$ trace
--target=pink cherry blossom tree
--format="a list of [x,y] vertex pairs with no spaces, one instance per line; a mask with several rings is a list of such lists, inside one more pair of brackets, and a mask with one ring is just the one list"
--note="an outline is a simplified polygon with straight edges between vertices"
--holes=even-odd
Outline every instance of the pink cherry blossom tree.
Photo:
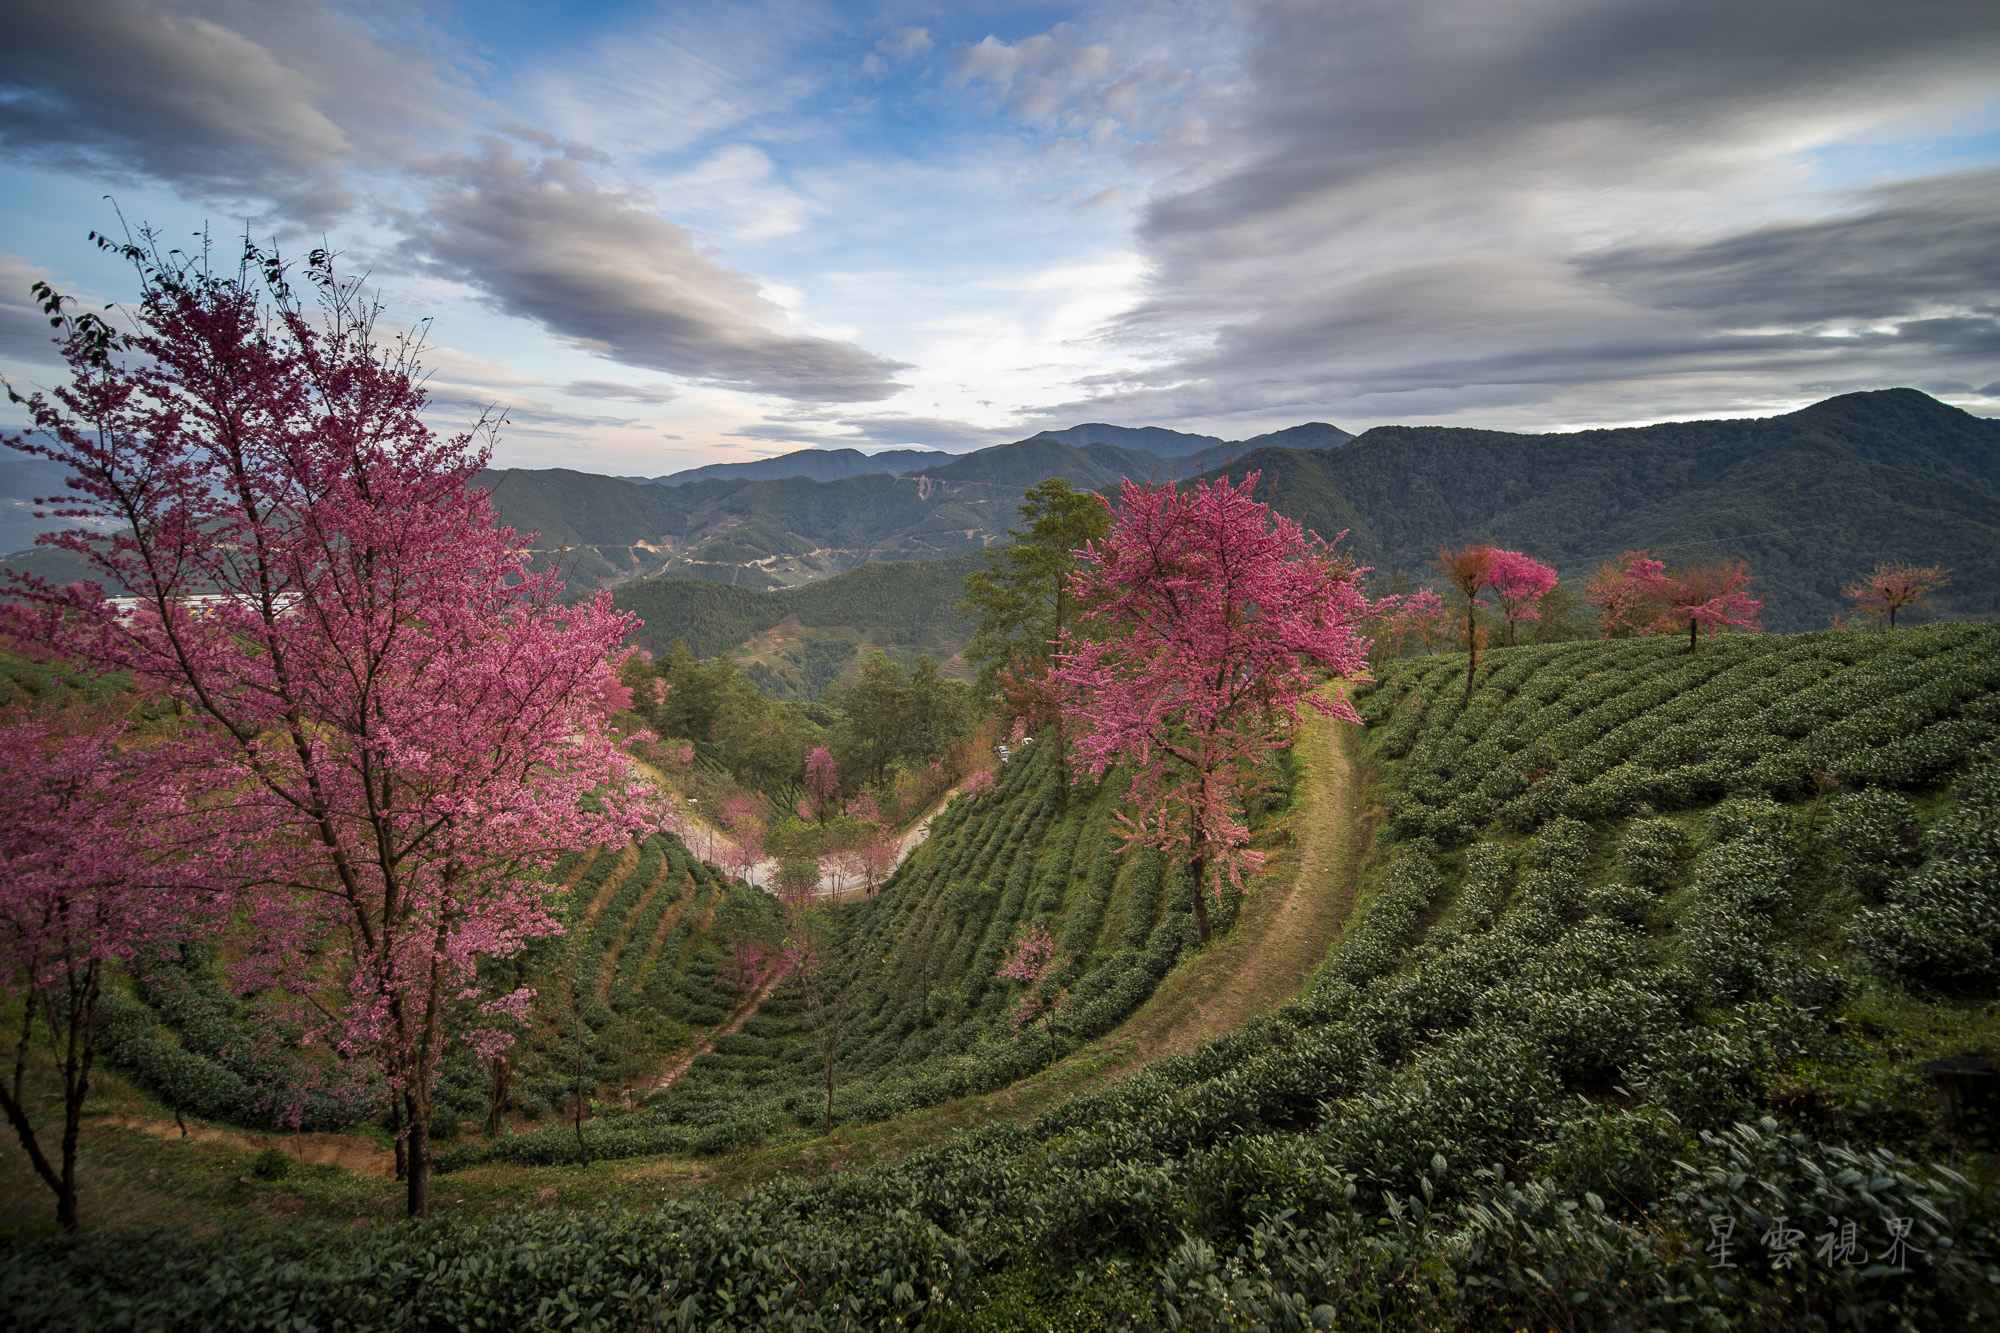
[[833,758],[826,746],[817,746],[807,754],[805,764],[809,811],[808,817],[824,822],[829,814],[838,808],[841,779]]
[[1375,602],[1374,615],[1382,622],[1384,634],[1389,638],[1393,658],[1400,659],[1405,645],[1412,637],[1428,644],[1432,631],[1451,616],[1440,595],[1431,589],[1420,589],[1411,593],[1390,595]]
[[1899,612],[1921,608],[1932,593],[1950,583],[1949,570],[1940,566],[1918,566],[1897,562],[1883,562],[1869,575],[1857,579],[1842,590],[1842,595],[1855,603],[1856,612],[1879,623],[1886,620],[1888,629],[1894,630]]
[[1583,600],[1600,608],[1602,638],[1611,639],[1621,633],[1637,633],[1656,613],[1649,581],[1666,567],[1648,551],[1635,550],[1622,553],[1616,560],[1605,562],[1586,583]]
[[762,801],[747,793],[738,793],[724,802],[720,812],[720,821],[730,840],[723,848],[723,866],[748,883],[756,867],[766,859],[765,841],[767,830]]
[[1492,590],[1507,624],[1509,643],[1514,642],[1517,620],[1540,618],[1539,602],[1558,582],[1555,570],[1523,554],[1488,544],[1469,544],[1461,548],[1441,547],[1435,565],[1460,593],[1468,660],[1464,699],[1469,703],[1475,683],[1480,652],[1487,638],[1478,622],[1482,593]]
[[844,813],[857,825],[843,853],[843,870],[861,877],[869,895],[893,872],[901,856],[901,842],[885,816],[873,791],[864,788],[861,794],[846,806]]
[[[526,542],[497,524],[491,498],[470,484],[489,456],[473,434],[440,439],[424,423],[417,339],[378,340],[375,308],[316,251],[305,270],[317,309],[296,297],[284,263],[250,248],[232,273],[160,248],[147,232],[120,249],[141,279],[127,334],[68,320],[52,294],[71,382],[25,401],[38,435],[8,442],[67,466],[72,497],[61,512],[121,530],[109,540],[79,529],[52,541],[89,561],[101,582],[58,589],[30,581],[4,616],[14,634],[162,693],[216,751],[194,796],[228,810],[235,837],[258,845],[262,869],[235,980],[241,990],[285,993],[321,1016],[306,1035],[384,1070],[407,1159],[409,1212],[429,1215],[431,1097],[436,1068],[459,1008],[474,1000],[468,1039],[490,1056],[532,999],[526,990],[476,1000],[479,959],[504,959],[560,926],[547,912],[541,874],[564,849],[641,834],[651,826],[622,755],[604,731],[604,710],[623,701],[610,660],[631,624],[603,595],[566,605],[558,577],[532,568]],[[143,613],[122,616],[103,598],[106,584],[137,597]]]
[[1708,566],[1688,566],[1677,571],[1664,569],[1650,570],[1637,575],[1645,591],[1661,609],[1648,632],[1675,633],[1685,627],[1689,636],[1688,652],[1695,652],[1701,630],[1706,628],[1712,639],[1725,625],[1756,633],[1763,603],[1745,590],[1752,579],[1747,563],[1739,560]]
[[[58,1223],[67,1231],[78,1226],[76,1161],[80,1120],[95,1059],[99,1003],[109,968],[130,963],[154,947],[194,929],[226,907],[229,869],[216,855],[216,816],[188,803],[185,765],[203,756],[175,743],[132,745],[115,722],[80,728],[47,718],[17,715],[0,726],[0,979],[23,1006],[12,1078],[0,1084],[0,1103],[36,1173],[56,1194]],[[55,1145],[38,1120],[38,1100],[23,1083],[29,1049],[45,1036],[59,1078],[62,1113]]]
[[1021,927],[1015,935],[1010,956],[1003,960],[996,972],[998,979],[1022,982],[1032,988],[1018,1002],[1011,1027],[1016,1034],[1051,1011],[1060,1001],[1062,993],[1039,985],[1049,972],[1058,946],[1056,936],[1044,926],[1030,923]]
[[1301,701],[1328,715],[1359,721],[1347,700],[1314,694],[1310,666],[1351,677],[1364,674],[1368,643],[1355,629],[1368,610],[1355,567],[1324,542],[1252,498],[1257,473],[1236,486],[1219,479],[1185,492],[1127,482],[1111,534],[1089,548],[1076,587],[1089,635],[1068,634],[1055,669],[1070,714],[1081,726],[1077,746],[1083,770],[1097,777],[1116,765],[1129,766],[1135,817],[1127,820],[1127,846],[1145,844],[1183,858],[1193,871],[1196,924],[1204,943],[1211,935],[1205,900],[1212,871],[1217,885],[1261,864],[1238,812],[1258,760],[1281,744],[1286,724],[1297,723]]
[[1031,984],[1040,980],[1053,957],[1057,947],[1056,937],[1045,927],[1033,923],[1020,927],[1012,943],[1012,951],[996,971],[996,977]]
[[1517,642],[1518,621],[1539,619],[1541,599],[1555,588],[1559,580],[1555,569],[1516,551],[1496,550],[1492,564],[1491,584],[1507,627],[1507,641],[1511,645]]
[[1459,592],[1464,616],[1464,634],[1468,657],[1468,667],[1465,685],[1465,700],[1469,703],[1474,686],[1480,649],[1485,637],[1477,621],[1481,594],[1492,585],[1497,547],[1470,544],[1461,548],[1441,547],[1435,565]]
[[1390,644],[1392,701],[1400,699],[1401,660],[1406,643],[1414,637],[1427,646],[1450,618],[1450,612],[1439,595],[1431,589],[1421,589],[1411,593],[1387,595],[1374,603],[1371,612]]

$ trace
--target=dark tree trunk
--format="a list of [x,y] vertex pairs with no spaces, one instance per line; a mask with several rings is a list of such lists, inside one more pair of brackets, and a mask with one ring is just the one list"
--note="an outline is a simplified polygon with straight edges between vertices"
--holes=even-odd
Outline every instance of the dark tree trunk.
[[[0,1084],[0,1103],[35,1171],[56,1195],[58,1223],[66,1233],[78,1229],[76,1164],[82,1108],[88,1094],[90,1072],[95,1054],[95,1031],[102,965],[94,961],[80,974],[67,973],[67,1028],[63,1027],[60,1008],[47,995],[31,990],[24,1004],[23,1025],[11,1087]],[[64,1111],[58,1163],[51,1163],[26,1112],[25,1065],[37,1007],[45,1014],[62,1078]]]
[[1199,942],[1204,945],[1212,939],[1212,930],[1206,907],[1205,860],[1196,857],[1191,863],[1193,878],[1192,902]]
[[415,1097],[408,1099],[409,1122],[407,1158],[407,1216],[428,1219],[430,1215],[429,1183],[431,1171],[428,1116],[425,1108],[420,1107]]
[[1472,697],[1478,661],[1478,646],[1475,604],[1469,601],[1467,619],[1468,670],[1464,695],[1464,704],[1469,705]]
[[511,1068],[504,1055],[493,1057],[490,1063],[491,1089],[486,1130],[489,1136],[498,1135],[511,1082]]

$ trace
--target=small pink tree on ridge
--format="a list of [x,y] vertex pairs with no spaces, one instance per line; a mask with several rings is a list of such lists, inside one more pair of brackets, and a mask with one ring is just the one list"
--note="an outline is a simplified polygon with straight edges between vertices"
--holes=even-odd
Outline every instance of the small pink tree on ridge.
[[1519,552],[1496,549],[1492,563],[1491,583],[1507,627],[1508,644],[1517,642],[1517,622],[1524,620],[1539,620],[1541,599],[1556,587],[1559,580],[1556,570]]
[[1688,652],[1696,651],[1700,631],[1705,628],[1712,639],[1725,625],[1756,633],[1763,603],[1745,590],[1752,579],[1747,563],[1739,560],[1716,565],[1685,567],[1678,571],[1647,569],[1636,574],[1645,590],[1661,609],[1650,631],[1672,633],[1684,627],[1689,635]]
[[1602,637],[1609,640],[1621,632],[1639,632],[1655,612],[1647,580],[1665,568],[1649,551],[1635,550],[1622,553],[1616,560],[1603,563],[1586,584],[1582,600],[1600,608]]
[[1886,620],[1888,629],[1894,630],[1899,612],[1921,608],[1932,592],[1949,584],[1949,570],[1940,566],[1920,567],[1905,563],[1883,562],[1870,575],[1857,579],[1842,590],[1842,595],[1855,603],[1857,611],[1867,618],[1878,622]]
[[1252,498],[1255,473],[1235,487],[1222,478],[1185,492],[1125,482],[1120,512],[1107,539],[1089,549],[1076,589],[1091,636],[1067,634],[1053,674],[1081,731],[1077,744],[1083,770],[1098,777],[1115,765],[1129,765],[1136,817],[1126,820],[1128,846],[1146,844],[1184,858],[1194,874],[1196,925],[1202,942],[1212,935],[1205,903],[1211,873],[1240,883],[1240,873],[1262,863],[1237,812],[1258,760],[1281,744],[1284,724],[1297,722],[1301,702],[1329,715],[1358,721],[1347,700],[1314,694],[1310,666],[1353,677],[1365,673],[1367,642],[1355,630],[1368,609],[1353,566],[1324,542]]

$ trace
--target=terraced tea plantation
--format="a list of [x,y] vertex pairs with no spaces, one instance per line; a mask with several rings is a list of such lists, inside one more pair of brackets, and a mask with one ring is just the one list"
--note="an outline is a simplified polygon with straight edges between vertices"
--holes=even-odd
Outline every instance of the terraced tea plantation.
[[[1065,803],[1052,752],[1030,743],[1005,767],[995,792],[957,801],[935,820],[928,840],[873,898],[843,910],[835,952],[857,960],[837,1054],[836,1123],[866,1121],[1017,1080],[1114,1026],[1143,1001],[1194,938],[1188,880],[1153,853],[1122,855],[1113,816],[1117,783],[1075,791]],[[720,1037],[671,1092],[630,1114],[610,1114],[584,1130],[594,1158],[671,1151],[713,1152],[818,1131],[824,1115],[824,1032],[812,1022],[795,984],[774,994],[737,1033]],[[447,1160],[455,1166],[488,1159],[554,1165],[578,1158],[575,1135],[553,1128],[465,1147]],[[1045,928],[1057,942],[1054,965],[1034,986],[995,975],[1024,927]],[[1288,775],[1276,767],[1257,816],[1266,823],[1287,800]],[[1239,900],[1232,892],[1214,917],[1219,929],[1234,920]],[[1033,1021],[1017,1023],[1025,999]]]
[[[534,1024],[509,1055],[514,1065],[505,1106],[532,1119],[561,1111],[579,1087],[603,1109],[618,1105],[608,1094],[658,1072],[672,1053],[688,1049],[696,1030],[716,1027],[745,997],[745,980],[729,972],[729,948],[737,938],[768,938],[778,929],[775,905],[766,895],[733,881],[694,856],[675,835],[660,833],[640,844],[573,854],[557,865],[556,876],[568,884],[564,935],[542,940],[511,964],[522,983],[538,990]],[[448,1075],[462,1103],[491,1092],[472,1060],[460,1055]]]
[[[769,935],[776,930],[776,907],[765,895],[728,880],[668,833],[636,845],[571,853],[554,868],[566,933],[538,941],[489,979],[496,988],[530,985],[538,992],[531,1025],[510,1050],[503,1081],[466,1046],[448,1047],[441,1069],[434,1136],[448,1140],[489,1121],[497,1099],[503,1117],[533,1121],[573,1105],[576,1094],[599,1100],[659,1069],[673,1052],[688,1049],[696,1028],[718,1025],[742,997],[727,978],[725,945],[737,935]],[[213,943],[195,943],[137,975],[131,993],[112,991],[103,1048],[107,1062],[190,1115],[257,1127],[337,1127],[355,1118],[352,1100],[376,1095],[336,1079],[310,1081],[282,1058],[266,1009],[231,995]]]
[[[996,1125],[861,1174],[693,1197],[644,1211],[515,1217],[250,1243],[92,1237],[22,1250],[0,1278],[0,1305],[33,1322],[110,1328],[181,1319],[217,1328],[317,1325],[627,1328],[1964,1329],[2000,1327],[2000,1213],[1990,1063],[2000,1052],[1994,944],[2000,937],[2000,628],[1951,625],[1898,633],[1727,638],[1701,646],[1648,640],[1495,650],[1468,705],[1462,656],[1420,660],[1360,699],[1370,724],[1357,741],[1381,807],[1356,917],[1308,993],[1242,1030],[1017,1125]],[[993,1035],[1013,995],[974,986],[1012,914],[1082,925],[1098,858],[1088,804],[1060,817],[1028,799],[1039,782],[1022,768],[998,806],[1027,819],[987,912],[934,891],[1014,835],[966,814],[850,930],[918,969],[928,911],[964,958],[948,1013]],[[955,1069],[949,1023],[907,1022],[908,984],[882,984],[900,1002],[867,1029],[881,1072],[843,1104],[854,1115],[920,1100]],[[1127,868],[1113,872],[1089,959],[1141,951]],[[751,1065],[719,1063],[704,1079],[714,1104],[761,1105]]]

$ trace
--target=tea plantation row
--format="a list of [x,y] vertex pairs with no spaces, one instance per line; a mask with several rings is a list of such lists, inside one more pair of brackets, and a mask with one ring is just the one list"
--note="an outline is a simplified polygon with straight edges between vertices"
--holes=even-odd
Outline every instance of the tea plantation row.
[[[954,801],[933,823],[930,837],[873,898],[841,911],[838,949],[861,959],[838,1049],[837,1122],[865,1121],[1017,1080],[1114,1026],[1145,1000],[1194,937],[1188,883],[1156,854],[1121,855],[1114,821],[1116,782],[1064,792],[1052,751],[1032,743],[1016,753],[993,793]],[[822,1033],[804,1016],[796,987],[774,993],[738,1033],[720,1037],[671,1093],[633,1114],[607,1114],[584,1130],[593,1158],[668,1151],[719,1152],[822,1123]],[[448,1170],[488,1159],[551,1165],[577,1159],[576,1136],[553,1128],[460,1147],[442,1160]],[[1033,988],[995,976],[1019,931],[1029,925],[1047,928],[1059,941],[1055,964]],[[1274,766],[1275,789],[1259,804],[1260,821],[1283,806],[1288,778]],[[1234,920],[1237,899],[1233,892],[1214,917],[1219,928]],[[1042,1019],[1016,1027],[1024,997]]]
[[[496,988],[530,985],[538,991],[533,1020],[497,1071],[460,1043],[448,1047],[441,1068],[433,1135],[447,1139],[488,1120],[495,1106],[536,1119],[560,1110],[580,1088],[590,1097],[656,1069],[668,1053],[688,1047],[691,1025],[717,1025],[740,998],[727,982],[724,943],[734,933],[769,934],[775,927],[775,904],[701,863],[675,836],[663,833],[636,845],[571,853],[555,867],[565,934],[539,940],[486,979]],[[135,970],[130,990],[107,991],[104,1059],[189,1115],[255,1126],[337,1127],[380,1107],[382,1091],[366,1081],[323,1079],[288,1052],[285,1039],[292,1028],[263,1004],[231,995],[212,940],[185,941],[173,956]]]
[[[2000,1056],[1994,985],[1962,939],[2000,899],[2000,759],[1984,749],[1889,785],[1868,757],[1910,735],[1971,736],[1990,714],[1994,689],[1968,682],[2000,648],[1991,631],[1946,627],[1880,639],[1836,635],[1709,645],[1691,661],[1651,643],[1499,651],[1470,711],[1450,659],[1364,701],[1375,722],[1361,740],[1391,814],[1371,857],[1367,900],[1309,993],[1242,1030],[1017,1126],[993,1126],[856,1176],[682,1200],[651,1211],[542,1215],[223,1244],[168,1235],[41,1242],[14,1252],[0,1272],[0,1304],[25,1326],[268,1328],[1380,1328],[1982,1328],[2000,1325],[2000,1207],[1993,1184],[1996,1125],[1970,1101],[1953,1109],[1922,1071],[1928,1056]],[[1713,793],[1508,815],[1572,762],[1560,791],[1580,794],[1674,727],[1703,727],[1723,739],[1753,724],[1784,740],[1745,754]],[[1894,666],[1895,695],[1928,711],[1885,745],[1856,747],[1829,689]],[[1796,747],[1840,776],[1807,796],[1751,771]],[[1776,687],[1703,688],[1766,657],[1815,663]],[[1619,729],[1650,709],[1665,715],[1628,747]],[[1496,803],[1477,821],[1467,792]],[[1673,691],[1648,684],[1687,669]]]

